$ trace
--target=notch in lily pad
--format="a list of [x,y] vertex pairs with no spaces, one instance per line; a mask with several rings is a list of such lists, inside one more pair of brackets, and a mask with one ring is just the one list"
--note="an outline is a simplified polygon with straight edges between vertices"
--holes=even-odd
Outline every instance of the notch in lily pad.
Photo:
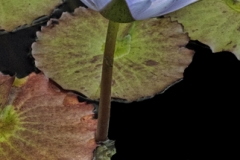
[[238,12],[240,12],[240,0],[225,0],[227,5],[234,10]]

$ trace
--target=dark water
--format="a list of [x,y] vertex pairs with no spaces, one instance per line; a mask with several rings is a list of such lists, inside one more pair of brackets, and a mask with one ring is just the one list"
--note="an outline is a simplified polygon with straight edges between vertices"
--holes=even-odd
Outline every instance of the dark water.
[[196,50],[193,61],[184,73],[184,80],[172,87],[163,94],[157,96],[151,99],[140,102],[129,104],[112,103],[111,119],[110,123],[109,138],[116,140],[117,153],[111,160],[124,159],[145,159],[149,160],[156,159],[162,160],[169,159],[179,160],[180,159],[188,160],[203,159],[217,159],[225,157],[228,159],[231,157],[239,157],[236,145],[239,143],[239,133],[238,129],[239,123],[239,114],[238,107],[239,101],[240,77],[239,73],[240,67],[240,63],[232,53],[227,52],[213,53],[207,48],[195,42],[191,42],[188,47]]
[[[135,102],[130,104],[126,104],[114,102],[112,104],[110,125],[109,132],[109,138],[116,141],[117,154],[112,157],[112,160],[143,160],[164,160],[171,159],[175,160],[218,159],[232,159],[231,156],[235,159],[239,159],[238,151],[239,141],[239,113],[240,69],[240,63],[234,55],[228,52],[212,53],[208,47],[193,41],[187,46],[196,51],[193,61],[185,71],[183,80],[169,89],[164,93],[147,100],[140,102]],[[31,44],[35,39],[35,32],[40,29],[40,24],[30,28],[24,29],[18,32],[5,34],[0,36],[0,71],[11,75],[15,74],[19,77],[23,77],[34,71],[38,72],[34,65],[31,55]],[[52,16],[58,18],[57,14]]]

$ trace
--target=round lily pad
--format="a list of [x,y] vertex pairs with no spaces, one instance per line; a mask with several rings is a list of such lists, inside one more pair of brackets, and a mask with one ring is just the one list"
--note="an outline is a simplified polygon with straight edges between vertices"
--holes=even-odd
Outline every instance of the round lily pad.
[[[93,105],[82,102],[78,102],[77,96],[69,92],[63,91],[53,84],[42,74],[32,74],[22,81],[17,80],[13,83],[11,76],[7,78],[0,73],[0,93],[0,97],[5,97],[4,103],[1,104],[0,117],[0,160],[32,160],[36,159],[45,160],[65,160],[69,159],[84,160],[93,160],[93,152],[97,145],[96,145],[94,136],[97,124],[97,120],[93,118]],[[5,96],[6,90],[9,93],[7,97]],[[3,81],[6,83],[1,83]]]
[[[186,33],[184,33],[181,25],[175,21],[171,21],[170,18],[162,18],[160,19],[154,18],[149,20],[139,21],[132,23],[120,24],[115,52],[113,71],[112,90],[112,98],[120,99],[130,101],[136,100],[143,97],[155,95],[173,83],[182,78],[184,70],[192,60],[193,51],[184,48],[189,39]],[[97,12],[82,7],[75,10],[74,14],[64,13],[58,21],[53,20],[37,34],[37,42],[32,45],[32,53],[35,59],[36,66],[48,76],[64,88],[77,91],[85,95],[91,99],[98,100],[100,93],[100,83],[101,77],[102,61],[105,43],[108,21]]]
[[172,20],[176,20],[181,23],[182,23],[184,27],[184,31],[188,32],[191,39],[194,40],[198,40],[210,46],[213,52],[228,51],[232,52],[240,59],[240,38],[239,40],[240,34],[240,8],[239,1],[233,0],[202,0],[191,5],[190,5],[183,9],[169,14]]
[[36,0],[1,0],[0,5],[0,29],[3,29],[7,31],[10,31],[17,27],[21,25],[30,24],[35,19],[41,16],[50,14],[56,6],[62,3],[62,0],[40,0],[42,1]]

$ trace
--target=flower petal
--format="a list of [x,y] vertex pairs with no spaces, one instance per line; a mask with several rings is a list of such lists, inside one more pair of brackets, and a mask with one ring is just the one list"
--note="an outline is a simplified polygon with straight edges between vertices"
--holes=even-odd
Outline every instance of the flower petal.
[[81,0],[86,6],[96,11],[99,11],[94,1],[95,0]]
[[[136,5],[136,4],[132,5],[132,6],[129,5],[130,10],[134,19],[139,20],[145,19],[153,17],[155,17],[156,14],[157,16],[159,12],[162,12],[166,10],[174,1],[175,0],[147,0],[147,1],[139,3],[137,4],[136,8],[134,5]],[[141,4],[142,6],[142,7],[140,6]],[[144,6],[146,7],[143,7]]]
[[81,0],[85,5],[94,10],[99,11],[103,9],[108,3],[112,1],[113,0]]
[[113,0],[95,0],[95,3],[98,9],[101,10],[110,2]]
[[[199,0],[147,0],[152,4],[147,9],[141,12],[137,12],[136,10],[131,11],[132,15],[136,20],[141,20],[145,19],[159,16],[175,11],[184,7],[188,5],[197,1]],[[130,9],[131,10],[131,7],[129,7]],[[134,8],[133,6],[132,8]]]
[[140,15],[138,14],[142,13],[148,9],[151,5],[151,1],[149,0],[126,0],[128,6],[133,18],[136,19],[137,15]]
[[199,1],[197,0],[175,0],[174,4],[169,8],[165,11],[160,13],[161,14],[157,15],[155,16],[159,16],[167,14],[173,12],[182,8],[190,4]]

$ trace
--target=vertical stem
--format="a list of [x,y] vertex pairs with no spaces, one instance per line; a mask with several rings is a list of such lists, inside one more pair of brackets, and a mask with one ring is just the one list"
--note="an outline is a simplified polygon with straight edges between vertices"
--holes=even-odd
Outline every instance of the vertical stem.
[[116,42],[117,34],[119,26],[119,23],[111,21],[109,21],[105,46],[103,61],[102,74],[101,80],[100,97],[100,101],[98,113],[98,121],[96,137],[96,141],[98,142],[105,141],[108,139],[107,134],[108,136],[108,131],[110,115],[111,94],[112,75],[114,56],[115,46]]

